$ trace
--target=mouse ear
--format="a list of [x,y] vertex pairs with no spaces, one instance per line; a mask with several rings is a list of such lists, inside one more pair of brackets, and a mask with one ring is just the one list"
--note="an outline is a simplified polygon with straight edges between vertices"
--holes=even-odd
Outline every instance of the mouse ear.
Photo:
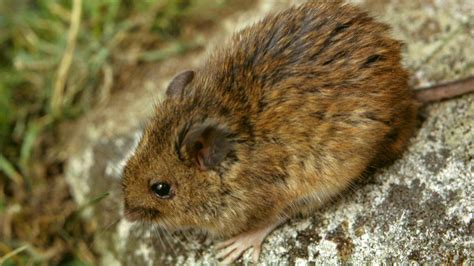
[[190,70],[186,70],[176,75],[169,84],[166,90],[166,95],[169,97],[173,97],[180,96],[182,95],[184,90],[189,83],[193,80],[195,73],[194,71]]
[[232,144],[229,138],[229,133],[215,124],[207,122],[201,122],[203,123],[196,124],[191,127],[187,133],[183,141],[183,147],[186,151],[190,159],[194,160],[200,170],[209,170],[214,168],[220,164],[224,160],[231,150],[231,146]]

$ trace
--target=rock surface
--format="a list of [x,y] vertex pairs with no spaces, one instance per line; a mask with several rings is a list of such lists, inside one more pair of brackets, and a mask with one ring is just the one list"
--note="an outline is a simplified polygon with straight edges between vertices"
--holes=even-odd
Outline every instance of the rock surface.
[[[309,218],[295,218],[274,231],[265,242],[260,261],[266,263],[288,263],[302,265],[327,263],[331,264],[347,262],[358,264],[365,262],[449,262],[469,264],[473,262],[474,164],[474,95],[468,95],[461,98],[429,105],[420,112],[425,118],[405,155],[391,166],[380,170],[368,179],[361,182]],[[205,57],[203,52],[173,59],[160,65],[152,65],[130,74],[134,78],[124,85],[127,89],[120,92],[106,105],[92,112],[67,131],[67,148],[66,177],[77,203],[84,204],[104,192],[111,193],[106,199],[85,213],[86,218],[96,222],[99,229],[95,243],[102,256],[102,264],[107,265],[121,264],[128,265],[183,264],[216,264],[210,239],[184,233],[170,236],[149,225],[133,225],[121,219],[122,199],[120,188],[121,168],[139,138],[141,126],[152,112],[154,102],[160,100],[163,94],[161,90],[177,69],[196,65]],[[394,36],[406,42],[405,64],[414,73],[413,84],[426,85],[474,75],[474,3],[470,0],[436,1],[395,0],[390,3],[376,0],[360,0],[355,2],[393,27]],[[262,0],[251,10],[223,22],[223,29],[213,34],[217,40],[228,37],[231,32],[257,19],[270,10],[280,9],[289,5],[288,1],[276,0]],[[248,263],[250,258],[245,255],[239,262]]]

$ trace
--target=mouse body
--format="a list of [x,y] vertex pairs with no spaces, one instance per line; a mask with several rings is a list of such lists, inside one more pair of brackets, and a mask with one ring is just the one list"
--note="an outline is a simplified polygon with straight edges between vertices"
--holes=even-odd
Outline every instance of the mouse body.
[[215,50],[203,65],[194,70],[185,71],[174,77],[167,89],[167,98],[157,106],[154,116],[148,123],[134,154],[127,162],[123,176],[123,184],[125,215],[128,219],[153,222],[168,230],[192,228],[206,232],[218,238],[230,239],[220,244],[218,257],[226,263],[234,261],[248,248],[253,247],[253,259],[258,260],[261,244],[267,234],[284,221],[298,213],[308,214],[344,190],[367,170],[389,163],[401,155],[414,131],[418,104],[414,91],[408,86],[408,72],[401,66],[400,42],[390,37],[388,26],[375,20],[355,6],[338,1],[311,1],[267,17],[235,34],[229,42]]

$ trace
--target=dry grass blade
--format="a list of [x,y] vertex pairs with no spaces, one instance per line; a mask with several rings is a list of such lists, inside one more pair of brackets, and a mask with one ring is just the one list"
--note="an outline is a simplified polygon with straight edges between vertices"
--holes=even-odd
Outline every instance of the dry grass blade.
[[7,260],[28,249],[29,246],[28,245],[24,245],[6,254],[0,258],[0,265],[3,265]]
[[53,91],[53,95],[51,101],[51,109],[54,116],[58,116],[60,112],[61,108],[64,91],[65,86],[68,73],[73,59],[76,43],[77,37],[79,30],[81,18],[81,9],[82,0],[74,0],[73,5],[71,17],[71,22],[69,31],[68,35],[67,46],[58,69],[57,76],[54,87]]
[[7,177],[8,177],[14,182],[18,185],[22,184],[23,178],[15,169],[9,161],[1,154],[0,155],[0,170],[4,172]]

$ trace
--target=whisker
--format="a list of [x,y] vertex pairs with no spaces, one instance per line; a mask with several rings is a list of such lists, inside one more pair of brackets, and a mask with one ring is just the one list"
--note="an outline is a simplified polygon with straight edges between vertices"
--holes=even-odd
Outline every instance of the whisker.
[[99,233],[102,233],[108,231],[121,220],[121,217],[120,217],[116,218],[116,219],[105,226],[103,227]]
[[188,237],[187,233],[189,233],[189,231],[183,230],[181,230],[180,233],[184,238],[185,240],[185,242],[190,243],[189,237]]
[[171,242],[170,236],[168,231],[162,230],[161,231],[163,232],[167,234],[168,234],[168,235],[164,237],[165,241],[169,243],[168,244],[170,247],[172,251],[175,258],[177,257],[177,254],[173,244],[175,244]]
[[159,229],[156,225],[152,225],[152,229],[154,233],[153,236],[155,236],[159,241],[161,245],[161,249],[163,250],[167,250],[168,249],[164,242],[163,241],[162,236],[161,238],[161,233]]

